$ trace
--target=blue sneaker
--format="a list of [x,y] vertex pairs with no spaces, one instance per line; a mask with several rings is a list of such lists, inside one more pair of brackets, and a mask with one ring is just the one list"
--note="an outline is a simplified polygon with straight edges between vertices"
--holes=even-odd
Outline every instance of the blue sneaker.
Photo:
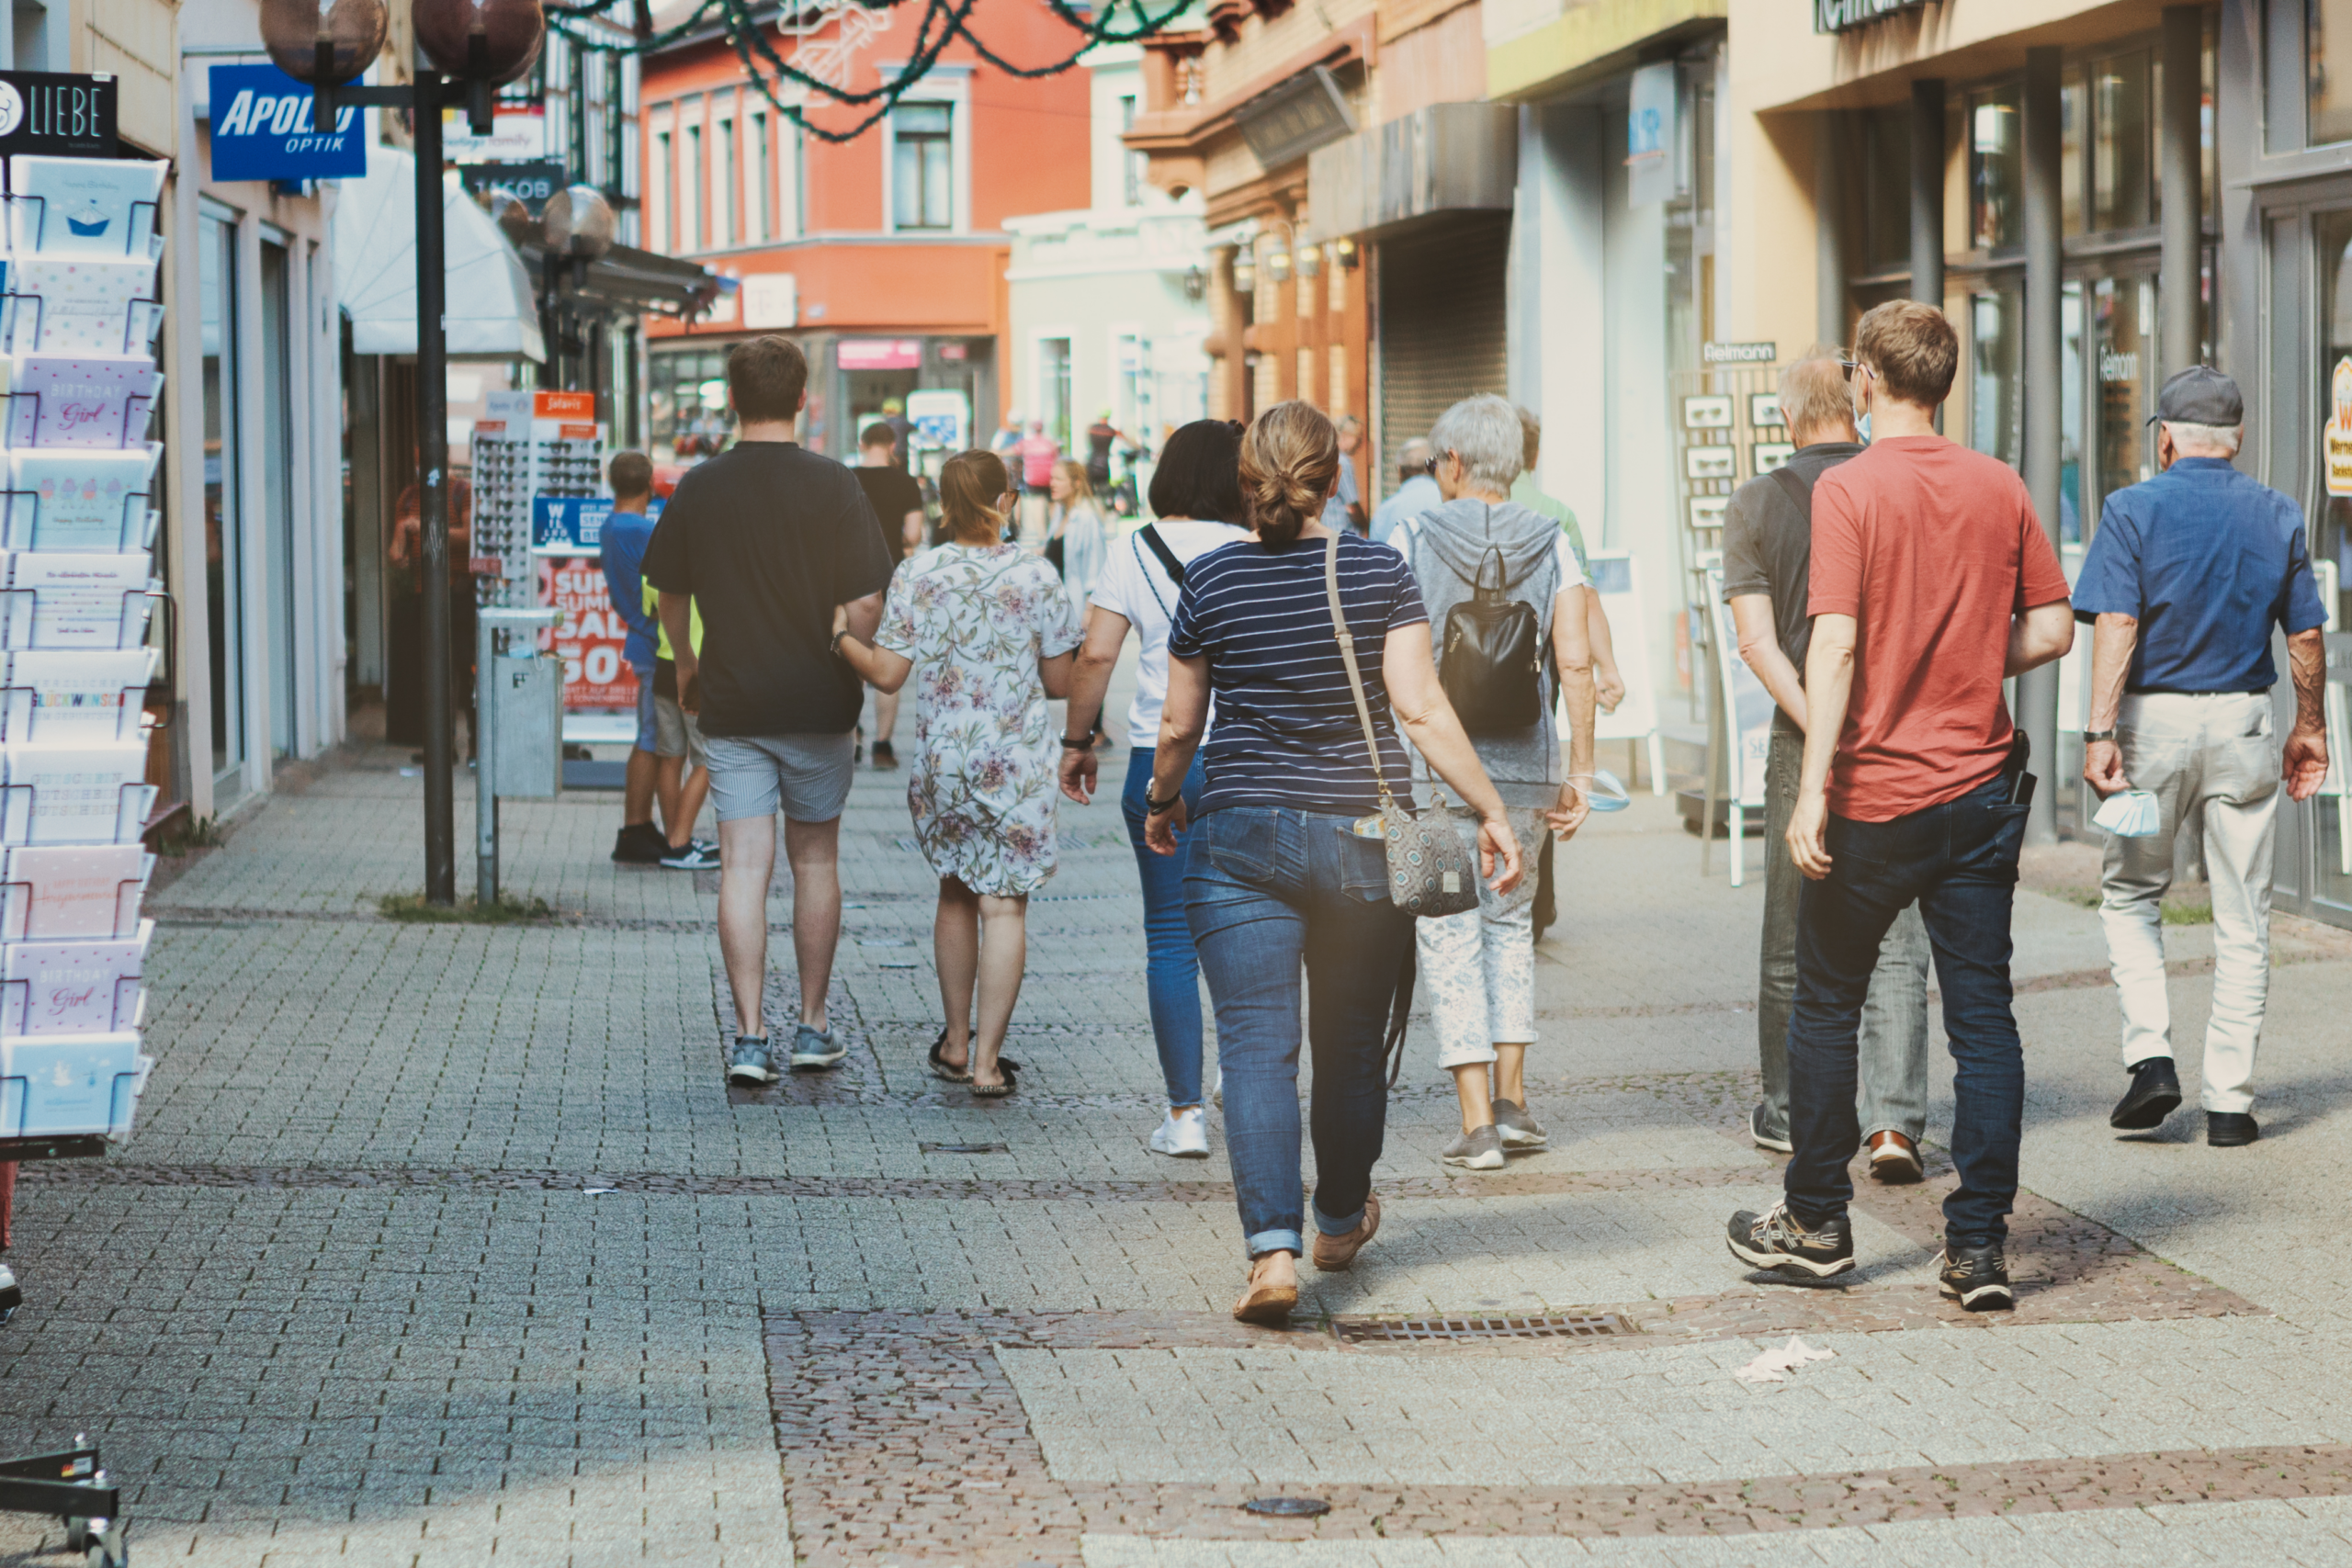
[[846,1047],[839,1043],[831,1032],[819,1030],[804,1023],[797,1026],[790,1056],[790,1065],[794,1070],[816,1070],[831,1068],[847,1055]]
[[777,1077],[770,1062],[770,1041],[764,1036],[737,1035],[730,1051],[726,1077],[730,1083],[763,1085],[775,1082]]

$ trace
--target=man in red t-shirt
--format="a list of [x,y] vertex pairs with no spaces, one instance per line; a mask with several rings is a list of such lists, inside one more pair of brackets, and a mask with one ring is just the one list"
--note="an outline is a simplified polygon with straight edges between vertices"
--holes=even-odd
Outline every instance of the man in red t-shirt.
[[1857,1040],[1861,1011],[1883,937],[1898,912],[1917,900],[1934,948],[1956,1075],[1951,1154],[1961,1183],[1947,1201],[1940,1291],[1970,1311],[2012,1306],[2003,1247],[2016,1188],[2023,1097],[2022,1053],[2010,999],[2011,906],[2026,818],[2002,681],[2064,656],[2074,639],[2067,583],[2025,487],[2009,467],[1938,436],[1933,413],[1948,394],[1959,357],[1956,335],[1939,310],[1895,300],[1864,315],[1847,372],[1873,445],[1817,480],[1814,494],[1806,694],[1810,717],[1799,796],[1787,835],[1791,855],[1806,878],[1798,916],[1796,992],[1789,1032],[1791,1157],[1781,1205],[1732,1217],[1729,1246],[1744,1262],[1804,1279],[1824,1279],[1853,1268],[1848,1167],[1860,1141],[1855,1108]]

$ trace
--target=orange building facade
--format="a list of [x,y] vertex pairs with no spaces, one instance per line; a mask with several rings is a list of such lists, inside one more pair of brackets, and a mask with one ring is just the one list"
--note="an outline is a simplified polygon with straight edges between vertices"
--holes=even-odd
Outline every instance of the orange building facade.
[[[644,61],[645,246],[713,267],[738,286],[695,322],[649,321],[650,440],[658,459],[691,458],[715,449],[728,429],[722,380],[725,349],[743,337],[783,332],[808,352],[812,375],[802,440],[834,457],[852,457],[858,430],[899,399],[940,448],[985,443],[997,427],[1011,353],[1007,217],[1087,206],[1090,175],[1088,85],[1083,69],[1023,80],[988,64],[963,38],[875,124],[847,142],[831,142],[794,122],[751,80],[725,34],[715,29]],[[777,55],[852,90],[873,90],[914,51],[913,14],[821,2],[782,16],[771,6],[759,13]],[[1078,32],[1030,0],[978,0],[969,24],[1001,59],[1040,64],[1067,58],[1084,41]],[[846,130],[864,116],[820,99],[808,109],[810,127]]]

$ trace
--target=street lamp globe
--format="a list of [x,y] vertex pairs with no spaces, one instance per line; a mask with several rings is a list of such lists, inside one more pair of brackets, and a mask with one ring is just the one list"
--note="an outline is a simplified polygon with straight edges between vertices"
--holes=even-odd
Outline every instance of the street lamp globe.
[[549,254],[594,261],[609,252],[616,236],[616,221],[613,208],[602,192],[593,186],[576,183],[550,197],[541,216],[544,243]]
[[290,77],[306,84],[341,85],[360,76],[379,55],[387,39],[389,14],[384,0],[262,0],[260,21],[264,44],[272,62]]
[[419,45],[437,70],[474,84],[503,85],[521,77],[536,61],[545,39],[546,19],[538,0],[414,0],[412,15]]

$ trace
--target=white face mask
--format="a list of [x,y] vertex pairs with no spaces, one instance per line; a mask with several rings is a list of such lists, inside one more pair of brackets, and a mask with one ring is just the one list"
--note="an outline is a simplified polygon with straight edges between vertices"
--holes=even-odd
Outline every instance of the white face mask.
[[2159,802],[2151,792],[2126,790],[2109,797],[2093,818],[2094,825],[2118,837],[2141,838],[2154,836],[2161,830],[2161,811]]
[[1871,442],[1871,416],[1865,412],[1858,418],[1857,426],[1860,441],[1866,446]]

